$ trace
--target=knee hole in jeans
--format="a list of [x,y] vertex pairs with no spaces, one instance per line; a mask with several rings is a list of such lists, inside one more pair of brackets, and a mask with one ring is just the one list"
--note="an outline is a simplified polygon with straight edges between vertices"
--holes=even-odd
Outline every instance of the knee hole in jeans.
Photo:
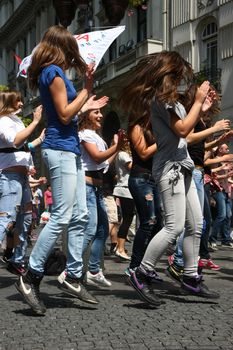
[[152,193],[149,193],[145,195],[146,202],[147,201],[153,201],[154,199],[154,197]]

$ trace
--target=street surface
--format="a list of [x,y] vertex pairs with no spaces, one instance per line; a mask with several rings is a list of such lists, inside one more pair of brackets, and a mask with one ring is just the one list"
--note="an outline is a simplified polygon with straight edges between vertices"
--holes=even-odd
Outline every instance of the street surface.
[[[17,292],[14,286],[17,277],[11,274],[1,264],[0,274],[0,350],[27,350],[58,349],[69,350],[74,349],[89,350],[125,350],[129,349],[138,350],[180,350],[184,349],[191,350],[233,350],[233,309],[232,304],[233,292],[233,248],[220,249],[212,255],[213,261],[221,266],[221,270],[216,272],[205,270],[205,280],[207,285],[221,294],[220,300],[213,301],[196,297],[179,295],[179,288],[164,273],[167,263],[166,255],[158,265],[158,271],[165,281],[155,285],[164,304],[157,308],[152,308],[139,300],[135,292],[127,283],[124,274],[127,263],[121,262],[115,257],[105,257],[105,274],[112,283],[112,287],[101,290],[89,287],[100,301],[97,306],[90,306],[64,294],[58,289],[56,277],[44,277],[41,286],[41,293],[47,309],[47,314],[43,317],[34,316],[30,309]],[[131,243],[126,247],[131,250]]]

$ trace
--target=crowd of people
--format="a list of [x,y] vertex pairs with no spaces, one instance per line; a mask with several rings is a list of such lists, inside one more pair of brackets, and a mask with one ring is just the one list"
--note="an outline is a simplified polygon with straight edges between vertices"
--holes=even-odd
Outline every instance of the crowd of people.
[[[39,89],[42,106],[37,107],[30,125],[25,127],[19,117],[22,107],[22,98],[19,92],[11,91],[0,92],[0,244],[6,241],[4,258],[10,271],[19,275],[15,287],[37,315],[45,315],[46,309],[40,294],[40,285],[45,272],[45,266],[58,238],[66,232],[67,238],[66,267],[58,277],[59,286],[62,291],[90,304],[97,304],[98,300],[87,286],[111,287],[113,283],[106,277],[102,262],[108,236],[111,241],[110,252],[129,265],[124,272],[128,281],[142,299],[151,305],[158,306],[162,303],[152,284],[163,281],[155,270],[162,255],[172,248],[174,253],[168,256],[167,275],[180,284],[180,294],[216,299],[220,296],[203,284],[203,269],[219,270],[220,266],[215,264],[209,253],[218,249],[218,241],[224,247],[232,248],[231,227],[233,188],[233,154],[229,153],[228,144],[232,135],[230,120],[224,119],[214,122],[213,118],[220,113],[220,99],[216,91],[209,81],[198,84],[193,83],[193,69],[176,51],[164,51],[143,57],[135,67],[130,79],[119,95],[119,104],[128,117],[128,130],[119,130],[108,147],[101,134],[103,116],[101,110],[108,102],[108,97],[104,96],[98,99],[92,94],[94,78],[94,64],[86,65],[81,56],[75,39],[68,30],[60,26],[53,26],[48,29],[33,54],[28,73],[29,86],[33,89]],[[26,262],[28,238],[32,229],[39,224],[42,197],[44,196],[44,208],[50,215],[48,222],[41,231]],[[49,183],[43,176],[36,181],[32,153],[39,146],[49,174]],[[83,81],[83,88],[78,94],[72,83],[65,74],[66,69],[75,68],[77,74]],[[137,221],[131,256],[126,248],[129,230],[136,213]],[[28,139],[37,129],[42,117],[42,110],[47,119],[47,128],[34,140],[28,143]],[[106,174],[112,172],[112,182],[106,186]],[[89,258],[85,272],[83,258],[87,253]],[[43,196],[38,186],[48,184]]]

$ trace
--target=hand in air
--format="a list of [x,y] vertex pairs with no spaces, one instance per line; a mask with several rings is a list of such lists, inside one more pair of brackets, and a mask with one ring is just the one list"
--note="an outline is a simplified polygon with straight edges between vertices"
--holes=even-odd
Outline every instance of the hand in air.
[[[224,131],[226,131],[230,129],[230,120],[226,119],[222,119],[222,120],[217,121],[214,125],[215,132]],[[205,103],[204,101],[204,103],[203,106]]]
[[109,97],[105,96],[102,97],[96,100],[95,101],[96,95],[94,95],[90,97],[83,106],[82,108],[82,112],[84,113],[88,110],[95,109],[99,109],[103,107],[108,103],[109,99]]
[[39,105],[33,112],[33,121],[37,123],[39,123],[42,117],[42,105]]
[[[195,100],[202,103],[203,104],[206,99],[207,96],[210,88],[210,84],[209,81],[204,81],[197,90],[195,98]],[[206,104],[209,104],[209,100],[208,103]]]

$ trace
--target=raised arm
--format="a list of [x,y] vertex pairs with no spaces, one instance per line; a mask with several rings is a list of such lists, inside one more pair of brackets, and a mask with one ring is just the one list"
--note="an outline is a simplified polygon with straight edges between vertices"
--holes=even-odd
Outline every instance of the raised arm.
[[186,138],[192,130],[200,118],[201,116],[202,106],[204,102],[207,97],[209,90],[209,82],[205,80],[197,90],[195,100],[189,112],[185,118],[183,120],[178,117],[174,112],[170,112],[171,114],[171,128],[179,137]]
[[140,126],[141,125],[135,125],[132,129],[129,135],[133,146],[135,150],[141,159],[145,161],[146,160],[152,157],[157,150],[157,146],[156,143],[153,144],[149,146],[147,144],[142,130]]

